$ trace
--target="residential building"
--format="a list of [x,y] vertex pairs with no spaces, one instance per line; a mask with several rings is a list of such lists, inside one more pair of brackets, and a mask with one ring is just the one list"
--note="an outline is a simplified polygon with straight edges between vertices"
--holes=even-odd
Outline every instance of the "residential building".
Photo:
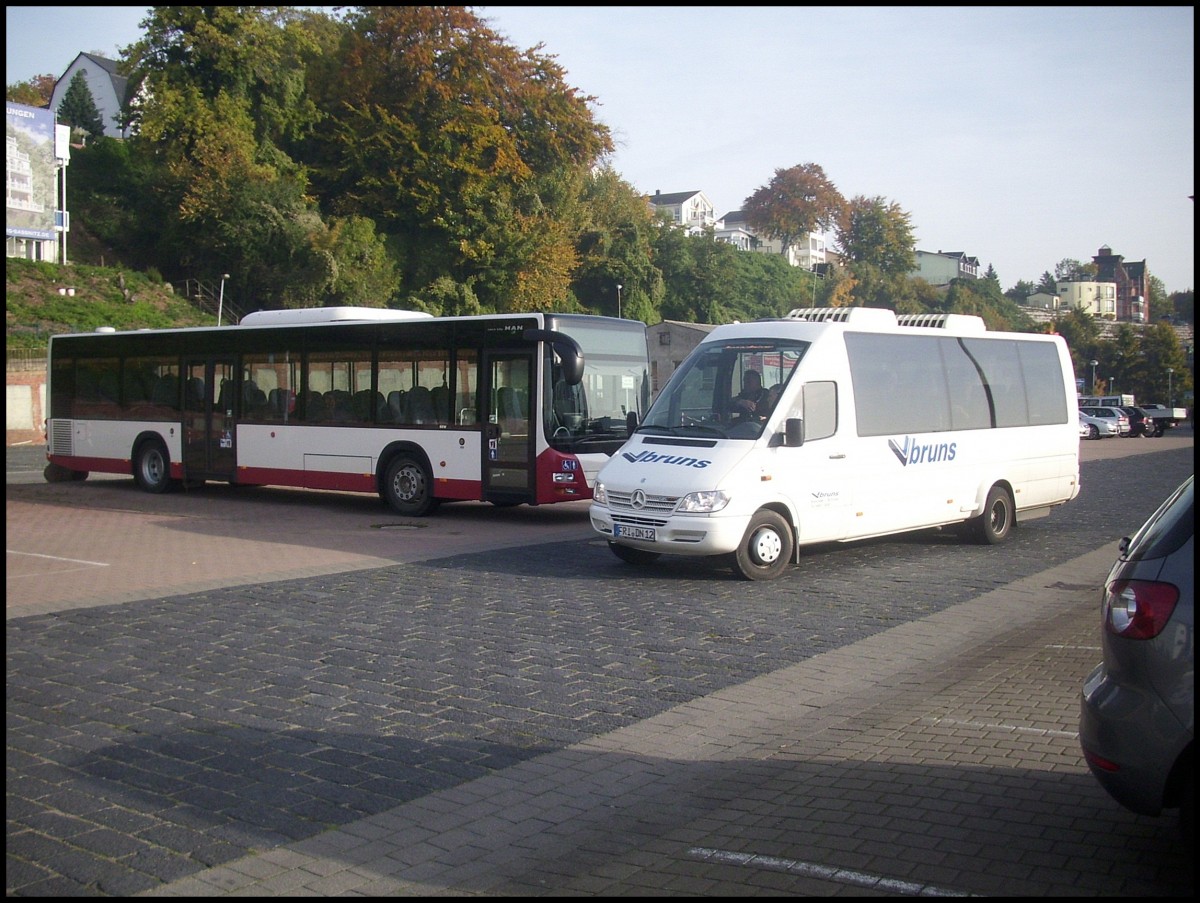
[[807,233],[799,241],[784,248],[783,243],[776,239],[765,239],[758,236],[748,227],[743,210],[727,212],[715,225],[714,237],[718,240],[733,244],[740,249],[785,256],[789,264],[812,271],[820,271],[828,261],[824,237],[816,233]]
[[909,274],[923,279],[933,285],[940,286],[949,285],[952,280],[961,278],[972,279],[980,279],[980,266],[978,258],[956,251],[947,252],[940,250],[933,252],[915,250],[916,266]]
[[1119,321],[1146,322],[1148,317],[1148,274],[1145,261],[1125,261],[1122,256],[1113,254],[1110,247],[1103,245],[1092,259],[1097,268],[1096,278],[1098,282],[1110,282],[1115,284],[1115,318]]
[[117,62],[90,53],[80,53],[54,85],[49,110],[57,112],[76,73],[82,71],[85,80],[104,125],[104,134],[109,137],[128,138],[128,131],[119,124],[120,117],[124,110],[128,81],[126,77],[117,74]]
[[689,191],[664,194],[656,189],[656,193],[648,198],[649,205],[659,214],[667,213],[674,223],[685,226],[689,234],[694,235],[702,234],[707,228],[712,228],[715,223],[714,207],[705,194],[701,191]]
[[1117,283],[1086,280],[1071,280],[1056,283],[1060,308],[1068,310],[1077,309],[1088,313],[1095,317],[1102,317],[1108,319],[1116,319],[1117,301]]
[[1024,306],[1032,309],[1045,310],[1056,310],[1060,307],[1061,303],[1059,296],[1054,293],[1043,291],[1038,291],[1028,295],[1023,303]]

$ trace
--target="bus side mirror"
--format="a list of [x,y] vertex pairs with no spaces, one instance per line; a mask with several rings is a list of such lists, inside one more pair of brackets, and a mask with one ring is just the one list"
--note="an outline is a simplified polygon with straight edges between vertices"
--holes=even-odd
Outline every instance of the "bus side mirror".
[[630,410],[626,416],[626,428],[627,436],[632,436],[638,425],[638,413],[634,410]]
[[787,447],[801,447],[804,443],[804,434],[803,419],[799,418],[789,418],[785,421],[784,444]]

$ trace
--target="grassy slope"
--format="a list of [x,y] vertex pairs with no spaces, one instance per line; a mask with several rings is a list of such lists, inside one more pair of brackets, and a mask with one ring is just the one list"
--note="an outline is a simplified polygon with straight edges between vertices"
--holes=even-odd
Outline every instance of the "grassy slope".
[[[63,265],[10,258],[6,260],[6,345],[8,349],[44,349],[49,335],[70,332],[90,332],[100,326],[110,326],[119,330],[204,325],[213,325],[212,316],[201,311],[185,298],[175,295],[170,286],[140,273],[123,268],[73,264]],[[74,288],[74,297],[60,294],[59,289]]]

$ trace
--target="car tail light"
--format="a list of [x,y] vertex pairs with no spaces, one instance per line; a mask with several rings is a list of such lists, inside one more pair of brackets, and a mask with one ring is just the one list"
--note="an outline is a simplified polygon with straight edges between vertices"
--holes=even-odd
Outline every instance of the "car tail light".
[[1172,614],[1179,597],[1178,587],[1168,583],[1138,580],[1116,580],[1107,587],[1104,603],[1104,628],[1111,633],[1128,639],[1151,639],[1162,631]]

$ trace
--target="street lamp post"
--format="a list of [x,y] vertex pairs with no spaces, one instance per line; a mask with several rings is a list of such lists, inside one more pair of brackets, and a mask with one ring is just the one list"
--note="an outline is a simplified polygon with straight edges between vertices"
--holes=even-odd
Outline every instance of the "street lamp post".
[[1116,395],[1116,390],[1115,376],[1110,376],[1108,390],[1107,394],[1112,395]]
[[223,310],[223,296],[225,280],[229,278],[229,274],[225,273],[221,278],[219,294],[218,313],[217,326],[221,325]]
[[1172,382],[1173,368],[1169,367],[1167,368],[1168,380],[1168,407],[1173,407],[1173,395]]
[[622,318],[621,307],[621,292],[623,287],[621,283],[616,284],[618,307],[618,318]]
[[1094,359],[1090,361],[1091,371],[1091,389],[1090,394],[1094,396],[1096,388],[1096,369],[1099,362]]

